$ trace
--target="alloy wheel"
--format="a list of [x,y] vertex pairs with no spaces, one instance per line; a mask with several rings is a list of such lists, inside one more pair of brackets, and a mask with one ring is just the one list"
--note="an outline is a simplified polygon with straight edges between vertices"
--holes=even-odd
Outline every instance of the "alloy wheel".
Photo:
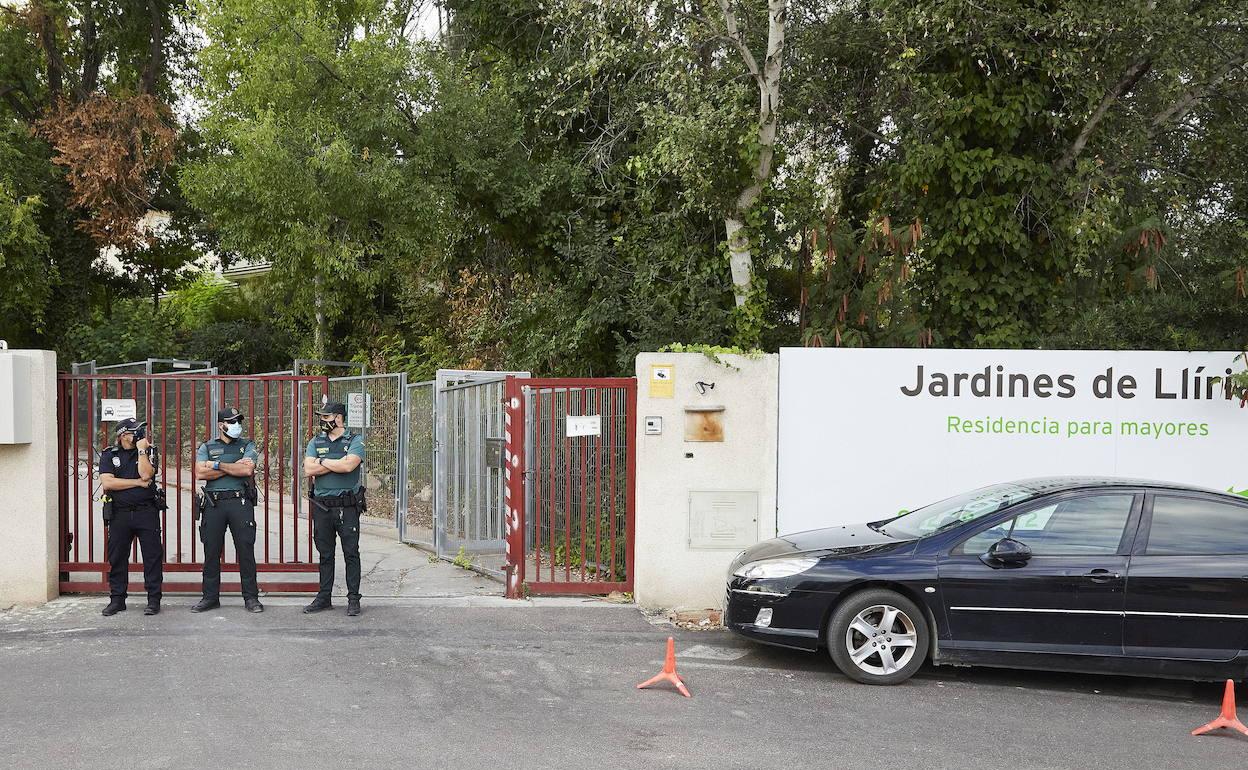
[[879,604],[865,608],[857,614],[846,629],[844,643],[851,660],[861,671],[877,676],[884,676],[897,672],[906,666],[915,655],[917,646],[917,634],[914,621],[902,609],[886,604]]

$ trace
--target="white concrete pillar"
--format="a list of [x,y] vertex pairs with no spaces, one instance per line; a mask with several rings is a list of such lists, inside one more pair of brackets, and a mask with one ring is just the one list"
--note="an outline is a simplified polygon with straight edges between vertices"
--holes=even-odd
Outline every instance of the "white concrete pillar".
[[0,409],[28,409],[32,430],[30,443],[0,444],[0,512],[0,607],[22,604],[40,604],[58,596],[58,569],[57,539],[59,535],[57,486],[58,482],[56,370],[56,353],[39,350],[0,350],[0,356],[19,356],[29,361],[29,399],[19,395],[18,402],[0,403]]
[[[681,610],[722,609],[726,570],[733,558],[748,545],[776,535],[776,476],[778,395],[778,356],[723,355],[720,363],[700,353],[663,354],[643,353],[635,359],[638,381],[634,598],[640,605]],[[647,418],[661,422],[661,432],[647,432]],[[742,519],[742,503],[749,501],[751,518]],[[691,512],[691,501],[696,498],[698,509]]]

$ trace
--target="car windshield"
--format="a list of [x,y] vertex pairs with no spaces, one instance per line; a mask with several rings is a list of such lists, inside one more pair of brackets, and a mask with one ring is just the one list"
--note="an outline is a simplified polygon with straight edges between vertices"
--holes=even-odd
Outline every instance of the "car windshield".
[[929,535],[992,513],[1036,495],[1036,490],[1011,484],[997,484],[947,499],[904,514],[896,518],[875,524],[875,528],[892,537],[903,539],[912,539]]

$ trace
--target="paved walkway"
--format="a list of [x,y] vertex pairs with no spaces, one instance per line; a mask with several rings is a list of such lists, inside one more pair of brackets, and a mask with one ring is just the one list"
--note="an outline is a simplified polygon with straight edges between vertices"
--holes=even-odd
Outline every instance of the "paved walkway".
[[[385,522],[365,516],[361,528],[362,593],[366,598],[385,597],[423,597],[502,596],[502,583],[473,571],[460,568],[440,560],[431,560],[431,553],[397,541],[396,528]],[[339,547],[336,560],[335,596],[346,596],[344,565]]]

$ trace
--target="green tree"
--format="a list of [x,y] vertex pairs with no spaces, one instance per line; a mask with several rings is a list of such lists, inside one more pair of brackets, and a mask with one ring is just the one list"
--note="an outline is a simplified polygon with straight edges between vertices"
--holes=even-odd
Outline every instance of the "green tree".
[[[1193,328],[1206,326],[1197,316],[1229,301],[1242,281],[1242,130],[1243,58],[1248,50],[1243,6],[1226,2],[1014,2],[979,5],[936,0],[913,3],[856,2],[828,15],[807,15],[792,24],[812,23],[825,43],[806,45],[811,38],[795,33],[795,72],[807,82],[821,67],[828,75],[814,91],[818,110],[799,103],[789,121],[799,135],[817,136],[827,123],[837,128],[830,141],[794,142],[786,177],[833,180],[822,210],[792,217],[825,235],[878,232],[881,221],[917,222],[925,236],[904,262],[913,279],[901,292],[885,292],[860,277],[843,276],[826,294],[865,308],[903,299],[908,316],[930,333],[905,336],[954,346],[1011,346],[1053,343],[1073,314],[1095,312],[1141,293],[1187,296]],[[876,334],[896,313],[857,312],[832,324],[833,331]],[[867,56],[848,62],[836,52],[849,31],[872,50]],[[840,315],[834,304],[809,309],[824,319]],[[1172,297],[1157,305],[1162,314],[1175,305]]]
[[[0,320],[0,330],[15,344],[61,347],[70,329],[100,311],[109,314],[114,293],[159,295],[194,249],[173,247],[181,238],[178,226],[157,234],[138,227],[149,211],[181,197],[162,172],[170,166],[177,127],[170,106],[186,43],[183,5],[175,0],[138,4],[108,0],[35,1],[4,6],[0,18],[0,177],[8,199],[42,204],[22,215],[21,222],[36,226],[46,247],[21,249],[10,239],[5,256],[25,268],[0,290],[0,305],[21,304],[27,312]],[[100,261],[101,249],[109,249],[123,269],[114,276]]]
[[198,20],[208,42],[196,57],[203,82],[198,93],[205,106],[200,127],[209,152],[188,164],[180,176],[191,200],[208,214],[226,254],[274,263],[272,278],[281,289],[282,311],[314,336],[306,351],[317,357],[340,354],[370,338],[374,321],[393,313],[394,284],[419,260],[440,213],[440,201],[425,182],[424,161],[415,145],[415,111],[425,98],[423,81],[411,79],[413,51],[405,35],[410,7],[380,2],[316,2],[312,0],[228,0],[198,4]]

